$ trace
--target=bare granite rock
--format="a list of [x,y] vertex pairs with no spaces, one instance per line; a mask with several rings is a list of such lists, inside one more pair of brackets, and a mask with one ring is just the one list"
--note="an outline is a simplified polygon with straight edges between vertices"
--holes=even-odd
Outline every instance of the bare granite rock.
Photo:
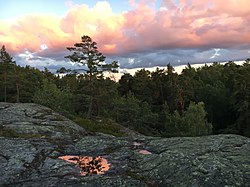
[[[103,186],[107,187],[150,186],[174,186],[203,187],[250,186],[250,139],[242,136],[234,135],[219,135],[199,137],[171,138],[145,137],[147,136],[136,135],[128,137],[115,137],[110,135],[102,134],[89,135],[86,131],[69,120],[65,118],[45,107],[33,104],[18,104],[0,103],[0,125],[4,125],[4,128],[9,128],[21,134],[37,134],[41,133],[42,137],[17,137],[13,138],[4,136],[0,137],[0,187],[24,187],[71,186],[76,187],[80,186],[95,187]],[[81,169],[76,164],[57,158],[66,155],[77,156],[88,156],[95,157],[100,156],[108,161],[109,165],[109,170],[100,175],[93,174],[81,175]],[[58,132],[60,134],[55,137]]]
[[32,137],[42,137],[42,138],[46,137],[52,139],[70,139],[80,137],[86,133],[86,131],[68,119],[62,116],[50,109],[46,107],[31,103],[0,103],[0,129],[7,129],[13,131],[17,135]]

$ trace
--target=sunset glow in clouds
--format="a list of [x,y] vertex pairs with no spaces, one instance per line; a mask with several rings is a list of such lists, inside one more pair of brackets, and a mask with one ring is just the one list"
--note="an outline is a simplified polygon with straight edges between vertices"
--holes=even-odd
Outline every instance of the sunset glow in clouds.
[[179,65],[189,63],[202,63],[216,61],[243,60],[250,57],[250,0],[146,0],[138,1],[134,0],[126,1],[99,1],[69,0],[65,1],[56,0],[52,2],[48,0],[37,0],[40,4],[34,5],[34,1],[27,0],[23,5],[17,0],[13,0],[9,2],[1,2],[0,6],[6,9],[0,15],[0,44],[5,45],[7,49],[15,58],[17,62],[22,65],[26,64],[38,67],[47,66],[53,69],[57,69],[62,66],[69,67],[71,66],[63,56],[69,54],[65,47],[72,46],[76,42],[80,42],[81,35],[89,35],[98,44],[99,50],[107,56],[107,61],[115,60],[119,60],[121,67],[125,68],[159,66],[163,66],[169,63],[173,65]]

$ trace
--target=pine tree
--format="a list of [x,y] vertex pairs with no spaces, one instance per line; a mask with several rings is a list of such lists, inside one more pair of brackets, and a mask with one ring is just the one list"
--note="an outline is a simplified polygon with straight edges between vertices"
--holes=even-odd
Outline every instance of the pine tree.
[[94,97],[94,82],[99,76],[102,77],[104,71],[118,72],[117,71],[118,66],[119,68],[117,60],[115,61],[110,64],[106,64],[105,62],[105,58],[106,58],[102,53],[98,51],[97,44],[97,43],[92,40],[89,36],[85,35],[84,34],[81,38],[81,42],[80,43],[76,43],[75,42],[74,47],[67,47],[68,50],[73,52],[74,53],[65,57],[66,58],[70,59],[70,61],[78,63],[85,65],[87,65],[88,69],[86,70],[86,74],[88,78],[90,91],[91,92],[89,104],[87,117],[90,118],[92,114]]

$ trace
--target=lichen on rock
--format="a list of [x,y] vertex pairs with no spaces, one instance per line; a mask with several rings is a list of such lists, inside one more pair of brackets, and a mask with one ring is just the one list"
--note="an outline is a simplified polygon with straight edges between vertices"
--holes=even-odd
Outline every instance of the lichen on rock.
[[[16,186],[21,187],[30,186],[34,187],[45,186],[72,186],[76,187],[85,186],[91,187],[102,186],[176,186],[202,186],[206,187],[215,186],[250,186],[250,139],[245,137],[231,134],[227,135],[218,135],[198,137],[167,138],[151,137],[144,136],[137,134],[127,137],[117,137],[100,133],[90,134],[85,130],[73,122],[45,107],[34,104],[20,104],[0,103],[0,130],[6,131],[0,135],[0,186]],[[99,175],[90,172],[90,167],[99,168],[99,162],[92,163],[92,161],[101,157],[107,159],[109,166],[108,170]],[[90,173],[84,176],[80,175],[80,169],[75,164],[59,159],[67,155],[78,156],[78,166],[85,168],[81,171]],[[146,150],[152,154],[141,154],[140,150]],[[92,158],[81,162],[86,156],[91,156]],[[7,135],[9,129],[11,133]]]

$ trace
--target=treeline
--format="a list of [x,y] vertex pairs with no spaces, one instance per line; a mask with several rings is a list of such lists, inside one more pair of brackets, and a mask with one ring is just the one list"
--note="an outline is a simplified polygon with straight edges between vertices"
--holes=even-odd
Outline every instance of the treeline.
[[174,72],[174,68],[169,64],[166,69],[157,69],[152,72],[142,69],[136,72],[133,76],[125,73],[117,83],[109,78],[105,78],[101,73],[96,76],[92,76],[90,82],[90,76],[88,73],[80,75],[76,73],[66,75],[62,77],[57,76],[51,73],[47,70],[42,71],[28,66],[24,67],[17,66],[10,56],[2,46],[0,60],[0,102],[35,102],[50,107],[59,112],[73,119],[80,118],[90,118],[111,119],[125,126],[147,135],[153,135],[166,137],[179,136],[194,136],[223,133],[234,133],[250,137],[250,66],[249,59],[242,65],[237,65],[233,62],[229,62],[224,65],[214,62],[212,66],[204,66],[195,70],[189,63],[180,75]]

